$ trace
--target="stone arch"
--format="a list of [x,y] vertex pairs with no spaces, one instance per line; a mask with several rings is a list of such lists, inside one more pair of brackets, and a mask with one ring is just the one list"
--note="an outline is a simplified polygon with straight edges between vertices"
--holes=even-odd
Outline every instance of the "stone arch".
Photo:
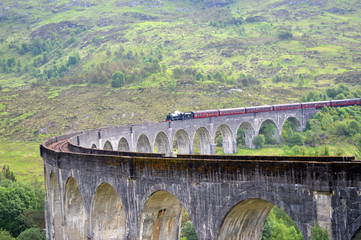
[[263,227],[269,213],[274,205],[271,203],[261,199],[247,199],[247,200],[240,202],[229,211],[224,219],[220,229],[219,230],[217,240],[238,239],[262,239]]
[[[354,204],[359,201],[359,197],[355,202],[347,202],[350,200],[343,197],[341,197],[339,204],[338,203],[339,207],[335,208],[334,207],[333,217],[335,217],[335,219],[341,219],[343,220],[339,220],[339,224],[343,224],[347,228],[340,234],[335,236],[331,236],[335,239],[343,239],[360,240],[361,238],[361,215],[360,215],[355,218],[348,224],[346,224],[346,219],[342,219],[345,214],[347,211],[347,206]],[[348,194],[344,191],[339,191],[338,196],[345,196]]]
[[267,125],[265,124],[270,124],[274,125],[275,129],[275,133],[272,136],[275,140],[279,142],[280,140],[281,135],[281,131],[279,127],[274,120],[270,119],[267,119],[263,121],[260,125],[258,132],[258,134],[262,134],[262,129]]
[[207,129],[203,127],[199,127],[201,128],[198,128],[193,138],[194,139],[196,134],[197,134],[200,142],[200,154],[211,154],[211,138],[209,133]]
[[141,215],[140,229],[139,234],[140,240],[151,239],[157,240],[160,239],[180,239],[180,230],[183,207],[179,200],[175,196],[170,193],[166,191],[161,190],[154,193],[150,196],[146,202]]
[[93,149],[97,149],[97,148],[96,144],[92,144],[91,148]]
[[[302,130],[301,123],[299,119],[295,117],[291,116],[284,120],[281,126],[280,132],[280,136],[283,142],[284,141],[290,140],[294,132],[301,132]],[[284,126],[287,125],[287,127]]]
[[264,192],[262,198],[258,196],[254,197],[250,193],[244,192],[231,198],[222,209],[219,215],[216,227],[217,225],[217,240],[230,239],[261,239],[264,225],[269,213],[274,206],[278,206],[278,208],[290,217],[295,222],[297,227],[305,238],[308,239],[310,232],[310,226],[312,226],[315,220],[313,217],[305,219],[303,218],[300,222],[300,216],[291,206],[286,204],[278,194]]
[[181,154],[190,154],[191,152],[190,144],[190,140],[188,134],[185,130],[181,129],[176,132],[174,140],[176,141],[176,144],[178,149],[178,153]]
[[62,239],[62,223],[63,225],[61,210],[61,202],[59,188],[57,178],[54,172],[52,170],[50,177],[50,202],[51,212],[50,210],[51,218],[51,225],[50,229],[51,233],[50,234],[53,240],[54,239]]
[[169,141],[167,136],[164,132],[160,131],[156,136],[155,140],[154,149],[156,149],[158,153],[164,153],[169,156],[170,155],[170,146]]
[[148,138],[145,134],[143,134],[139,136],[137,143],[137,152],[140,152],[151,153],[152,151],[150,142]]
[[81,195],[78,185],[74,178],[70,177],[66,183],[65,192],[65,205],[64,209],[65,213],[65,235],[66,235],[65,239],[86,239],[87,233],[87,218],[82,196]]
[[[222,143],[223,153],[230,154],[235,153],[234,145],[235,146],[233,139],[233,134],[230,128],[225,124],[221,124],[217,129],[216,134],[218,130],[220,130],[222,137]],[[215,138],[216,140],[216,137]]]
[[123,206],[119,197],[116,191],[110,184],[106,183],[101,183],[98,187],[94,195],[92,203],[91,215],[92,237],[95,239],[103,240],[114,239],[126,239],[126,215]]
[[105,150],[113,150],[112,143],[111,145],[110,141],[106,141],[103,148]]
[[301,132],[302,130],[301,120],[296,117],[292,116],[288,117],[283,121],[283,122],[281,126],[281,128],[283,128],[285,123],[287,122],[285,121],[291,121],[295,123],[294,127],[296,131]]
[[252,142],[252,141],[256,134],[255,129],[251,123],[247,122],[242,122],[238,128],[242,128],[245,134],[245,143],[246,147],[251,148],[255,147],[254,146]]
[[123,137],[119,140],[118,147],[118,151],[130,151],[130,148],[127,140],[125,140],[127,139]]

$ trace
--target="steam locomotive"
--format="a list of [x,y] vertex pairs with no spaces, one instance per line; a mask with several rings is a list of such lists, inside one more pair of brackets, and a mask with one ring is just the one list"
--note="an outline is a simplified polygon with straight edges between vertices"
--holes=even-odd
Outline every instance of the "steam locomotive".
[[310,102],[298,103],[275,105],[271,105],[251,107],[241,108],[233,108],[225,109],[209,110],[201,111],[185,112],[181,112],[177,111],[173,113],[169,113],[166,117],[166,121],[172,121],[193,119],[213,117],[232,115],[238,115],[243,114],[264,112],[279,111],[287,110],[300,109],[314,108],[319,109],[325,107],[340,107],[354,105],[361,105],[361,99],[344,99],[342,100],[334,100],[328,101]]

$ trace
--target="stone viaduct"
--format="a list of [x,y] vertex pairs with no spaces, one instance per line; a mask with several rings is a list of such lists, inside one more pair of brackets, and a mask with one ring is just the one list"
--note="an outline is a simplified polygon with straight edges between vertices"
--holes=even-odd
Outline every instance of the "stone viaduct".
[[[350,157],[296,157],[217,155],[207,155],[214,153],[214,140],[216,131],[220,130],[223,137],[223,149],[225,153],[236,153],[236,134],[239,127],[243,128],[246,134],[247,146],[251,147],[252,138],[257,135],[263,122],[272,121],[277,127],[279,136],[284,122],[290,118],[298,119],[300,129],[304,128],[308,119],[315,113],[316,109],[303,110],[253,114],[192,120],[135,125],[94,130],[52,138],[41,145],[41,155],[44,161],[46,195],[45,208],[47,239],[75,240],[80,239],[118,239],[137,240],[180,239],[180,226],[183,209],[187,211],[193,223],[199,240],[261,239],[263,227],[269,212],[273,206],[278,206],[294,220],[304,237],[308,240],[313,224],[317,222],[328,230],[333,239],[345,240],[360,239],[361,217],[361,163]],[[193,138],[197,134],[199,138],[201,155],[192,155]],[[173,143],[176,138],[178,152],[177,156],[173,156]]]
[[[93,132],[87,135],[79,136],[77,143],[82,146],[110,150],[141,152],[151,153],[152,152],[164,153],[168,156],[173,154],[173,148],[176,147],[179,153],[184,154],[192,154],[195,136],[197,135],[199,140],[200,154],[215,154],[215,138],[217,130],[221,131],[223,142],[223,152],[229,154],[237,152],[237,147],[236,140],[238,128],[242,128],[245,132],[246,146],[250,148],[254,147],[252,143],[253,138],[258,135],[261,127],[263,123],[268,122],[273,123],[276,127],[276,131],[275,138],[280,139],[283,126],[287,119],[294,119],[298,124],[299,131],[304,129],[308,120],[316,113],[316,109],[303,109],[273,112],[267,112],[209,118],[146,124],[137,125],[133,125],[126,127],[102,129],[97,132]],[[173,146],[175,139],[178,146]]]

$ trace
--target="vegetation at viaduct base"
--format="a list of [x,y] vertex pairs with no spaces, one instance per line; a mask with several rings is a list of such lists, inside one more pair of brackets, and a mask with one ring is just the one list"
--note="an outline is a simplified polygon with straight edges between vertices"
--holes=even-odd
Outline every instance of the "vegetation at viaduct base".
[[0,176],[0,239],[7,240],[15,239],[12,237],[17,237],[16,240],[24,240],[33,239],[40,240],[45,239],[45,233],[41,233],[40,230],[45,228],[44,210],[44,200],[45,194],[43,188],[42,183],[36,182],[29,184],[17,181],[15,176],[8,166],[3,166]]

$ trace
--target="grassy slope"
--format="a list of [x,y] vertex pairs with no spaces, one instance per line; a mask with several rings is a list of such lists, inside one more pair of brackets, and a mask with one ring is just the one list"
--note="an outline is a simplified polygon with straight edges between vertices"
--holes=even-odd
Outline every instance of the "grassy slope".
[[[34,69],[40,71],[66,63],[68,57],[76,52],[82,57],[80,63],[70,68],[68,74],[93,68],[96,64],[116,59],[115,54],[107,55],[107,49],[114,53],[122,45],[125,49],[148,55],[160,49],[164,59],[159,63],[167,65],[168,69],[164,74],[154,75],[120,89],[112,89],[107,85],[50,86],[30,88],[30,83],[37,80],[30,72],[0,73],[0,123],[0,151],[4,153],[0,164],[8,163],[8,148],[21,148],[22,144],[13,141],[35,141],[34,146],[48,137],[72,131],[113,125],[154,121],[161,121],[167,113],[176,110],[193,110],[293,102],[298,101],[301,95],[310,90],[321,89],[342,82],[358,89],[361,60],[360,42],[361,18],[361,4],[358,0],[312,1],[293,4],[278,0],[240,0],[223,7],[208,7],[207,3],[195,3],[191,1],[95,1],[71,2],[63,0],[47,2],[29,0],[20,2],[4,1],[0,4],[0,60],[4,61],[12,57],[21,62],[21,68],[27,65],[31,68],[35,57],[28,53],[21,56],[17,48],[24,42],[28,43],[36,36],[63,41],[49,52],[49,62]],[[254,88],[246,88],[239,83],[231,84],[212,81],[203,82],[185,79],[177,80],[174,91],[167,88],[172,69],[177,66],[192,67],[204,73],[222,71],[229,77],[237,79],[240,73],[250,74],[262,83]],[[231,18],[262,16],[265,21],[222,27],[213,27],[208,23],[216,19],[224,20]],[[294,37],[291,41],[279,41],[278,34],[284,30],[291,31]],[[14,167],[18,173],[26,174],[22,163]],[[282,80],[277,83],[271,81],[277,74]],[[63,21],[70,21],[75,27],[64,26]],[[300,84],[299,73],[305,77],[304,83]],[[244,92],[229,92],[233,88],[242,89]],[[34,153],[21,150],[23,157]],[[254,154],[252,149],[240,154]],[[70,44],[66,44],[72,37],[76,40]],[[32,150],[33,143],[27,143]],[[281,154],[280,150],[270,150]],[[98,37],[100,42],[93,40]]]

